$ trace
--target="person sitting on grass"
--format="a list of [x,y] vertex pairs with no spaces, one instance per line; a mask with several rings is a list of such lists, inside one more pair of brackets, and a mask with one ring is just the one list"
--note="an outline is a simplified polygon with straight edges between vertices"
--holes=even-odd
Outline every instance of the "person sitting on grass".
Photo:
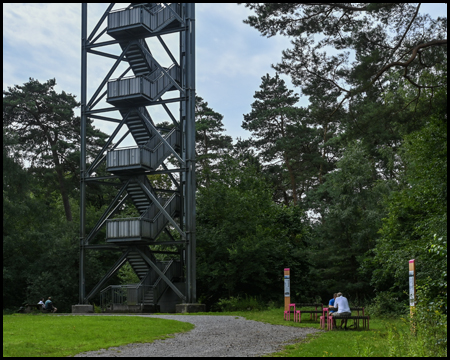
[[56,309],[58,308],[54,307],[52,302],[51,297],[48,297],[48,299],[45,303],[45,309],[48,311],[50,311],[54,313],[58,310]]
[[337,313],[336,311],[333,315],[333,320],[336,326],[335,318],[340,318],[342,317],[341,325],[340,327],[342,328],[345,322],[345,330],[347,330],[347,320],[346,316],[351,316],[351,311],[348,302],[347,298],[345,298],[341,292],[338,292],[334,304],[334,308],[337,308]]

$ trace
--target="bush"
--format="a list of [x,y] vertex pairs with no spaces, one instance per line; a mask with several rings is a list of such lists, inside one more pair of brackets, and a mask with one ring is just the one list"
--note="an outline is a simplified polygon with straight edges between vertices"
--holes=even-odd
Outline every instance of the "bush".
[[220,299],[216,304],[212,306],[213,311],[220,311],[224,312],[235,311],[245,311],[258,310],[262,310],[266,307],[262,303],[258,301],[256,297],[248,297],[246,294],[245,299],[238,296],[236,297],[231,297],[228,299]]
[[94,313],[102,313],[102,309],[99,305],[98,307],[94,302],[93,306],[94,308]]
[[[389,355],[391,357],[447,357],[447,330],[446,317],[435,314],[428,314],[426,320],[419,314],[422,310],[416,309],[414,316],[414,321],[405,329],[400,329],[394,326],[388,326],[388,333]],[[402,319],[409,324],[409,319]],[[421,321],[418,320],[422,317]]]
[[365,311],[367,315],[376,316],[388,317],[401,315],[405,315],[407,312],[407,306],[405,300],[404,301],[405,296],[400,294],[396,294],[389,292],[379,292],[372,302],[365,306]]
[[427,285],[417,287],[416,297],[417,303],[413,310],[412,317],[409,315],[402,320],[409,325],[403,330],[395,328],[395,326],[388,328],[389,356],[402,357],[447,357],[447,308],[446,299],[438,297],[431,300],[427,297],[428,290]]

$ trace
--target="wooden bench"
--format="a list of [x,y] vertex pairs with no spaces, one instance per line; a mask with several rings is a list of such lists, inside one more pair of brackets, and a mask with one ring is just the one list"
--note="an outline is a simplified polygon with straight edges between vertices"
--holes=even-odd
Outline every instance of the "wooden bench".
[[37,311],[39,312],[46,313],[50,313],[53,311],[44,309],[41,304],[26,304],[24,308],[24,313],[29,313]]
[[[353,311],[357,311],[357,315],[355,316],[345,317],[345,318],[349,319],[353,319],[355,328],[359,328],[359,320],[363,320],[363,328],[367,327],[366,326],[366,320],[369,321],[369,317],[364,315],[364,308],[362,307],[351,307],[350,310]],[[320,325],[323,330],[325,327],[325,320],[328,320],[327,321],[328,330],[331,326],[332,328],[332,324],[330,325],[332,318],[329,317],[333,315],[328,312],[333,310],[333,308],[323,308],[323,313],[321,317],[320,318]],[[358,315],[361,310],[362,312],[362,316]],[[340,318],[344,318],[344,317],[338,317]]]
[[[369,330],[369,321],[370,317],[367,315],[368,316],[362,315],[360,316],[358,311],[358,315],[354,316],[350,315],[351,316],[343,316],[335,317],[334,319],[350,319],[354,320],[353,325],[357,330],[359,327],[359,320],[363,320],[363,328],[366,328],[366,323],[367,325],[367,330]],[[328,322],[327,320],[329,330],[333,330],[333,315],[332,313],[329,317],[328,315]]]

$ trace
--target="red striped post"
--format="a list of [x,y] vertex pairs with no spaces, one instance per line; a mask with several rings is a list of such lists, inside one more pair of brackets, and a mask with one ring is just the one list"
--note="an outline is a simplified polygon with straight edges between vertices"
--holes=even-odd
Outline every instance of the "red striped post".
[[289,305],[290,303],[290,270],[289,268],[285,268],[284,271],[284,299],[285,311],[291,310],[290,309]]
[[410,307],[411,329],[412,332],[415,332],[415,329],[413,317],[415,304],[416,284],[416,276],[415,263],[415,259],[411,259],[413,260],[409,260],[409,291]]

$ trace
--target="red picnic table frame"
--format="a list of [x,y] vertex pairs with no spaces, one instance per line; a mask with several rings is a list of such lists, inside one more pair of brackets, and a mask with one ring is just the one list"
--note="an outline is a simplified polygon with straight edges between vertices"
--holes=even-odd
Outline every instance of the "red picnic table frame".
[[[315,307],[315,310],[307,310],[297,309],[295,312],[294,316],[294,320],[295,322],[297,318],[300,323],[301,321],[301,314],[304,313],[310,313],[310,319],[312,319],[312,314],[315,314],[315,322],[317,319],[317,314],[323,313],[323,304],[321,303],[297,303],[296,306],[299,307]],[[322,310],[318,310],[318,307],[322,308],[320,309]]]
[[[297,318],[300,323],[301,321],[301,313],[310,313],[311,315],[311,320],[312,318],[312,314],[315,313],[315,320],[317,320],[317,314],[323,313],[323,311],[321,310],[317,310],[318,306],[319,307],[323,308],[323,304],[319,303],[292,303],[290,304],[289,305],[289,310],[285,310],[284,313],[284,319],[290,320],[290,314],[293,313],[294,315],[294,319],[295,323],[297,320]],[[316,310],[303,310],[297,308],[299,307],[311,307],[314,306]]]

